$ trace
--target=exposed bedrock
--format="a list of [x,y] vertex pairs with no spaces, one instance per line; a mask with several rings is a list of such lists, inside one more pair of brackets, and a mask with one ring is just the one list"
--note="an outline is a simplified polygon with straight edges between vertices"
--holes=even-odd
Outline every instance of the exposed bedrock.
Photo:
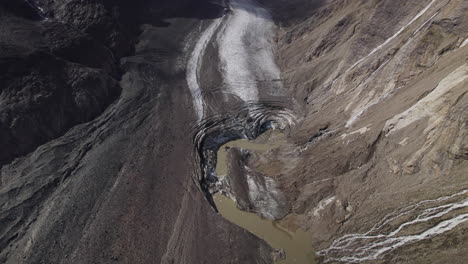
[[[467,258],[466,229],[468,225],[466,195],[463,191],[468,189],[467,166],[467,89],[468,83],[467,60],[468,52],[466,11],[468,7],[466,1],[355,1],[316,1],[317,5],[301,12],[311,14],[302,20],[292,19],[283,20],[288,14],[274,4],[285,1],[272,1],[269,5],[275,17],[281,18],[278,40],[280,65],[285,88],[294,94],[294,98],[301,106],[302,116],[291,130],[294,145],[277,153],[267,153],[262,161],[272,165],[278,163],[287,164],[269,175],[280,182],[280,188],[286,195],[294,215],[285,217],[284,222],[301,226],[312,231],[315,249],[319,250],[323,262],[344,263],[442,263],[446,262],[461,263]],[[377,225],[394,214],[394,219],[382,226]],[[443,198],[459,194],[449,199]]]

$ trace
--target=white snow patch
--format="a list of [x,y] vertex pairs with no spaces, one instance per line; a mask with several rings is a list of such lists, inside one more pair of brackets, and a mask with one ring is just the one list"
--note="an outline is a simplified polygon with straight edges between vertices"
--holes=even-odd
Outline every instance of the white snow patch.
[[465,39],[461,45],[460,44],[460,48],[462,48],[466,45],[468,44],[468,38],[465,38]]
[[408,141],[409,138],[407,137],[405,137],[402,141],[398,143],[399,145],[403,146],[407,145]]
[[[326,262],[335,261],[349,263],[355,263],[378,259],[384,254],[397,248],[441,234],[449,231],[468,220],[468,213],[462,213],[456,214],[447,219],[446,218],[458,210],[464,208],[468,207],[468,198],[457,202],[451,202],[444,204],[427,208],[417,212],[416,210],[423,206],[437,203],[446,202],[460,196],[466,196],[468,190],[464,190],[458,193],[432,200],[425,200],[411,206],[404,208],[397,213],[393,213],[386,216],[378,223],[367,232],[363,234],[348,234],[335,240],[329,248],[319,251],[318,254],[327,257]],[[400,231],[421,223],[430,223],[433,222],[438,223],[428,227],[424,230],[415,234],[404,234],[400,235]],[[396,229],[392,230],[388,233],[384,232],[391,222],[401,219],[411,213],[417,217],[399,225]],[[442,220],[443,217],[445,219],[439,222],[436,220]]]
[[314,208],[313,213],[314,216],[318,217],[320,216],[320,212],[325,209],[325,208],[331,204],[336,200],[336,196],[333,196],[326,199],[321,200],[318,204],[316,208]]
[[354,68],[359,64],[368,58],[388,44],[392,41],[397,37],[412,24],[424,14],[436,1],[437,0],[433,0],[422,10],[410,21],[393,35],[382,43],[382,44],[373,49],[369,54],[359,60],[350,67],[346,72],[348,72]]
[[416,31],[414,31],[411,37],[411,38],[410,42],[411,41],[413,40],[415,35],[423,29],[421,28],[423,28],[438,15],[440,11],[438,12],[437,12],[423,23],[422,22],[421,26],[416,29]]
[[347,137],[358,133],[362,135],[363,134],[369,131],[371,129],[367,126],[363,127],[362,128],[352,132],[348,134],[344,133],[345,134],[341,135],[341,139],[343,140]]
[[202,93],[200,86],[198,75],[207,46],[211,39],[212,39],[213,35],[221,23],[222,19],[218,19],[213,21],[200,37],[193,50],[187,64],[187,71],[186,78],[188,86],[192,96],[193,105],[199,122],[203,118],[204,112],[204,103]]
[[[348,128],[354,124],[357,120],[373,106],[376,105],[384,100],[399,89],[395,89],[395,82],[391,81],[385,86],[384,92],[381,96],[373,98],[376,92],[372,91],[371,91],[365,100],[358,106],[353,110],[350,119],[346,122],[345,127]],[[353,101],[357,98],[358,98],[359,94],[355,94],[357,95],[350,102],[345,110],[347,111],[351,106]]]
[[258,98],[258,81],[268,81],[280,79],[280,71],[274,60],[272,43],[274,24],[271,19],[270,15],[266,9],[259,7],[251,0],[233,0],[230,2],[232,13],[228,16],[226,24],[219,39],[219,53],[221,61],[221,71],[228,89],[234,94],[244,101],[256,101]]

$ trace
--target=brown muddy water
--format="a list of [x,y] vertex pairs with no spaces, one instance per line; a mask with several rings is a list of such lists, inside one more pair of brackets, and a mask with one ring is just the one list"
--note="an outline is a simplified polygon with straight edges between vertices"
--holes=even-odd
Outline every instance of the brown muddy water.
[[[214,195],[214,200],[221,215],[231,222],[247,230],[265,241],[272,247],[276,249],[284,249],[286,253],[286,259],[274,263],[279,264],[311,264],[315,263],[315,257],[314,252],[311,246],[311,233],[299,229],[292,231],[283,227],[276,221],[265,219],[256,214],[243,211],[237,208],[236,203],[231,199],[219,193]],[[244,139],[229,142],[222,146],[217,154],[217,164],[216,171],[220,178],[227,174],[227,156],[226,147],[233,147],[246,149],[257,152],[263,152],[277,148],[286,142],[285,135],[276,131],[270,131],[261,136],[257,140],[251,141]]]

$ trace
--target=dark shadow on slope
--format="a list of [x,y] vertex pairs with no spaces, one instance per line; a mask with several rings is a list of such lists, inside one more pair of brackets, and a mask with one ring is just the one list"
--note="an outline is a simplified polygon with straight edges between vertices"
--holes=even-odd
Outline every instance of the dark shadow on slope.
[[316,11],[325,4],[326,0],[258,0],[260,3],[270,10],[275,21],[281,24],[288,25],[293,23],[297,21],[302,21],[313,16]]
[[[32,152],[39,146],[64,134],[71,128],[79,124],[88,122],[99,116],[110,104],[119,98],[121,90],[118,82],[123,72],[119,59],[136,54],[134,48],[141,31],[141,25],[146,23],[159,27],[166,27],[170,24],[163,19],[178,18],[211,19],[223,15],[223,2],[204,0],[197,1],[179,0],[139,0],[135,1],[115,0],[68,1],[60,0],[50,2],[40,1],[0,0],[0,13],[3,29],[0,35],[0,97],[0,167],[16,158]],[[38,14],[38,9],[46,16],[46,20]],[[174,47],[165,47],[168,52]]]

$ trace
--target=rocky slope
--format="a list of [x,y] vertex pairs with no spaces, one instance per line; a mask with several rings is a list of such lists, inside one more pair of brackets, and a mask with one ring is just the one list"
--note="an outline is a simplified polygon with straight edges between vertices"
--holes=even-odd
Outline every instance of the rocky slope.
[[251,0],[215,1],[168,1],[38,0],[31,1],[0,1],[0,198],[0,261],[4,263],[272,263],[271,249],[265,242],[222,218],[212,207],[211,193],[220,190],[212,165],[217,147],[232,139],[256,137],[270,127],[287,127],[288,140],[278,149],[259,154],[230,149],[230,170],[237,176],[224,191],[238,197],[243,209],[255,211],[266,217],[280,220],[283,226],[310,230],[320,263],[462,263],[468,256],[468,205],[467,148],[468,4],[462,0],[423,1],[385,0],[262,0],[263,7]]
[[285,85],[296,101],[296,109],[300,116],[298,124],[292,131],[290,147],[263,157],[252,158],[246,164],[267,176],[277,179],[288,198],[291,214],[283,220],[283,224],[302,227],[311,231],[321,261],[328,262],[405,263],[463,263],[467,256],[467,192],[468,187],[467,136],[468,46],[467,1],[361,1],[357,0],[341,1],[308,1],[310,7],[294,11],[299,13],[291,18],[283,6],[307,6],[304,1],[275,1],[267,3],[273,11],[279,24],[278,53]]
[[0,237],[0,263],[144,263],[269,263],[271,248],[264,242],[220,217],[208,203],[193,178],[199,165],[189,162],[195,155],[192,140],[194,114],[185,78],[186,47],[188,35],[203,26],[203,21],[222,15],[222,7],[209,1],[200,1],[195,5],[190,1],[140,1],[130,4],[126,1],[67,1],[1,1],[1,105]]
[[[3,148],[0,154],[0,165],[10,161],[14,158],[30,152],[40,145],[63,134],[74,125],[89,121],[98,116],[112,102],[119,96],[121,89],[118,82],[122,73],[119,67],[120,58],[132,54],[140,31],[139,26],[144,23],[165,24],[160,20],[168,16],[202,16],[214,8],[209,4],[198,4],[194,11],[189,1],[162,1],[150,2],[142,0],[129,3],[125,1],[73,1],[23,0],[21,1],[2,1],[0,8],[0,18],[3,26],[0,32],[0,65],[2,72],[0,83],[2,87],[0,113],[0,141]],[[205,8],[203,12],[199,10]]]
[[24,2],[18,1],[15,7],[13,3],[1,5],[1,62],[1,115],[0,128],[2,151],[0,155],[0,164],[10,161],[14,158],[26,154],[41,144],[62,134],[73,125],[91,120],[103,111],[120,94],[120,88],[116,79],[115,63],[112,51],[86,31],[78,28],[65,26],[56,20],[45,20],[38,11]]

